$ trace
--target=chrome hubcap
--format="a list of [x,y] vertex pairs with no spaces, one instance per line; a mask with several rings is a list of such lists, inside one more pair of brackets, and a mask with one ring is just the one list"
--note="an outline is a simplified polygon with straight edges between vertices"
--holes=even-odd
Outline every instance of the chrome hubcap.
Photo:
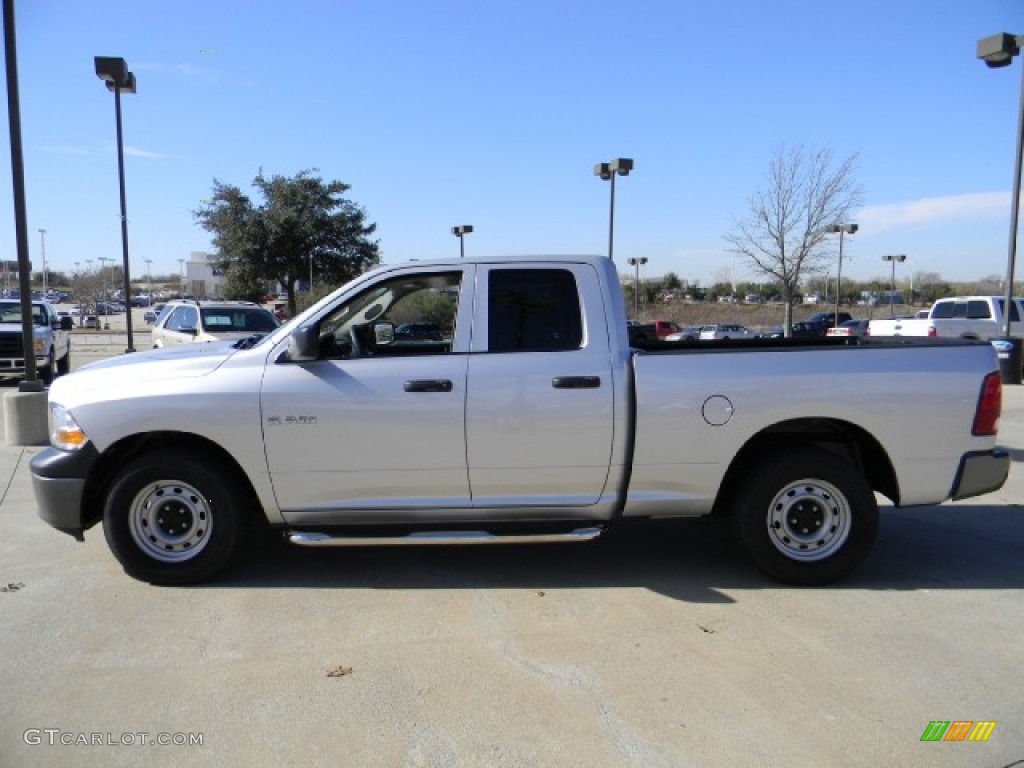
[[819,479],[804,479],[788,484],[773,499],[768,511],[767,520],[771,541],[777,549],[789,558],[802,561],[816,561],[834,554],[848,538],[852,519],[851,509],[845,497],[832,485]]
[[188,484],[176,481],[158,481],[143,488],[134,498],[130,512],[130,527],[132,537],[141,550],[154,559],[163,562],[182,562],[196,557],[204,548],[209,540],[212,520],[209,504],[197,490]]

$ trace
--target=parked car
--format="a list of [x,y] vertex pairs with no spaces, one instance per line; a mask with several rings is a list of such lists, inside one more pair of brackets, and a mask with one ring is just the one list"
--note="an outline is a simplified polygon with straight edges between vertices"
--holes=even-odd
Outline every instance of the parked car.
[[680,331],[680,326],[676,323],[672,321],[661,320],[657,320],[652,323],[654,327],[655,336],[660,339],[665,339],[670,335]]
[[704,326],[689,326],[680,328],[680,330],[665,337],[664,341],[688,341],[699,340],[701,332]]
[[168,303],[152,330],[153,346],[158,348],[180,344],[229,339],[236,340],[270,332],[280,326],[277,318],[266,308],[251,302],[179,300]]
[[[814,325],[821,326],[826,329],[853,319],[850,313],[846,312],[839,312],[829,311],[827,312],[818,312],[811,315],[805,322]],[[823,330],[822,335],[825,335]]]
[[838,326],[827,330],[827,336],[834,337],[864,337],[869,336],[869,321],[865,319],[859,320],[849,320],[842,323]]
[[704,326],[699,335],[700,340],[739,339],[744,339],[755,338],[757,334],[744,326],[735,324],[715,324]]
[[394,336],[396,340],[419,340],[442,341],[443,339],[441,328],[438,324],[430,322],[414,322],[400,325],[395,328]]
[[148,324],[152,325],[156,323],[161,313],[166,306],[166,303],[158,303],[147,309],[144,315],[144,321]]
[[[900,336],[941,337],[990,340],[1003,335],[1005,298],[1000,296],[966,296],[939,299],[932,305],[927,318],[882,318],[871,321],[871,337]],[[1012,298],[1010,306],[1010,337],[1021,338],[1024,334],[1024,324],[1020,321],[1024,313],[1024,305],[1021,298]]]

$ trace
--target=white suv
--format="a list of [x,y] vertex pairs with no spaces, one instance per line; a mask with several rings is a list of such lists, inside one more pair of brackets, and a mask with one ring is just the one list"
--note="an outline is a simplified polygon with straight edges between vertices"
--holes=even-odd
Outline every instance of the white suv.
[[152,331],[153,347],[158,348],[185,343],[207,342],[218,340],[235,340],[268,333],[279,327],[279,322],[270,311],[252,302],[177,300],[168,303]]

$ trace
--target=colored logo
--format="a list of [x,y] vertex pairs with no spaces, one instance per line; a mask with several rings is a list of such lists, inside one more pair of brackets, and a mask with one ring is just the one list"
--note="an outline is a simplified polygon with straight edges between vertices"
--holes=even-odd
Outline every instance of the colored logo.
[[939,741],[987,741],[997,725],[997,721],[930,721],[919,740],[932,742]]

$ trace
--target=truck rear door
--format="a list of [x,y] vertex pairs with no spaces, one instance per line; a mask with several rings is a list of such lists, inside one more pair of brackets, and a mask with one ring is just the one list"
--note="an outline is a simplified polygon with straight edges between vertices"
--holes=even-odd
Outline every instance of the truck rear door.
[[556,266],[537,264],[479,266],[466,399],[466,433],[470,488],[474,507],[534,506],[538,507],[595,505],[608,482],[613,437],[614,396],[607,324],[596,270],[590,265],[565,263]]

